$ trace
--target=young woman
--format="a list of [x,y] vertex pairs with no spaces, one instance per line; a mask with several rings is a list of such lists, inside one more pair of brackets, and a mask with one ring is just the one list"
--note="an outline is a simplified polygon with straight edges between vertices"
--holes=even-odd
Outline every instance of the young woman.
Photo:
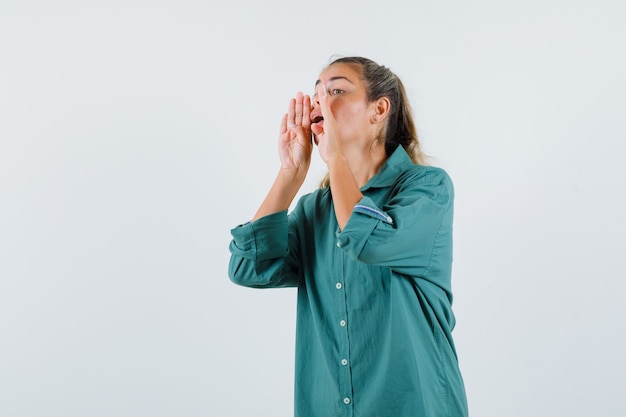
[[[296,343],[295,416],[303,417],[351,416],[356,417],[467,417],[465,392],[451,333],[456,323],[451,308],[451,288],[453,185],[443,169],[425,166],[402,81],[387,68],[363,57],[345,57],[335,60],[321,72],[312,98],[299,92],[291,101],[280,127],[279,148],[281,166],[275,181],[252,221],[231,230],[229,277],[237,284],[257,288],[298,287]],[[291,214],[287,212],[308,171],[314,142],[329,172],[320,189],[302,197]]]

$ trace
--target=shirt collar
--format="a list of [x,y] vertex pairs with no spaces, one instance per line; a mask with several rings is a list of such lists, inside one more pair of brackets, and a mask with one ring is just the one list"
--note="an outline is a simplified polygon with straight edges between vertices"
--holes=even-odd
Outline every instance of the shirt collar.
[[389,186],[393,184],[397,178],[405,169],[413,163],[411,159],[403,147],[400,144],[393,153],[388,158],[383,165],[378,173],[373,176],[361,189],[362,192],[370,188],[380,188]]
[[[409,166],[413,164],[411,159],[403,147],[400,144],[393,153],[387,159],[377,174],[376,174],[360,189],[361,193],[371,188],[384,188],[392,185],[400,174]],[[326,194],[330,191],[330,187],[326,187],[322,194]]]

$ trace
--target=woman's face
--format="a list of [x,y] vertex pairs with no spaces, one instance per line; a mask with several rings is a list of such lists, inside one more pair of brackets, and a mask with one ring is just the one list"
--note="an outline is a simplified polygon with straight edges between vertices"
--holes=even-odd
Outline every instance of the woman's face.
[[314,125],[319,125],[322,129],[324,120],[319,120],[322,115],[319,103],[319,96],[324,94],[323,88],[326,87],[327,103],[337,123],[337,129],[343,142],[370,140],[373,132],[373,127],[371,120],[374,110],[374,103],[368,103],[365,86],[361,80],[359,72],[350,65],[341,63],[331,65],[322,71],[316,83],[313,99],[313,109],[311,113],[311,119]]

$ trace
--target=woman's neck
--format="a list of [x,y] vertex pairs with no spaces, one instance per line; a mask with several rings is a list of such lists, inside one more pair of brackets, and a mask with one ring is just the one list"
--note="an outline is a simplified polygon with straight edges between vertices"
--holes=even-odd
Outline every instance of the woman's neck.
[[356,182],[361,189],[375,174],[377,174],[387,158],[384,146],[376,142],[374,145],[365,147],[350,147],[347,149],[343,148],[343,154],[354,176]]

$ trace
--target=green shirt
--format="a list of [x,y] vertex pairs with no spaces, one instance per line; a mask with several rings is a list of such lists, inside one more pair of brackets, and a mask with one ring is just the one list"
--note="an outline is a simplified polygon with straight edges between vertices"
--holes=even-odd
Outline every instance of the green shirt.
[[232,229],[231,256],[228,275],[235,284],[257,288],[298,287],[296,340],[295,415],[299,417],[329,417],[342,416],[365,417],[459,417],[468,416],[464,387],[451,334],[455,321],[451,308],[452,221],[454,192],[451,181],[443,169],[413,164],[401,145],[388,159],[380,170],[361,190],[364,196],[355,208],[342,232],[338,229],[329,188],[320,189],[301,197],[292,213],[278,212]]

